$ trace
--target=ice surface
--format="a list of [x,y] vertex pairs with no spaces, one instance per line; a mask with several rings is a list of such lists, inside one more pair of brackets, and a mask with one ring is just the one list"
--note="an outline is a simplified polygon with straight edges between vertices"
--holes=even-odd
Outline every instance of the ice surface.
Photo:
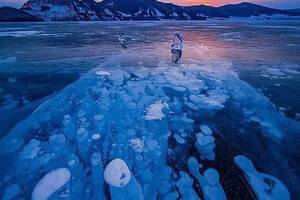
[[223,41],[227,42],[238,41],[242,40],[245,36],[241,35],[243,34],[239,32],[227,32],[229,33],[224,33],[220,35],[220,37]]
[[25,37],[36,35],[42,33],[38,31],[10,31],[8,32],[0,32],[0,37]]
[[235,163],[244,171],[244,174],[248,182],[251,186],[256,195],[257,199],[260,200],[291,200],[289,192],[283,183],[281,182],[276,178],[270,175],[258,172],[255,168],[252,162],[247,157],[239,155],[234,158]]
[[71,178],[71,174],[69,170],[65,168],[60,168],[58,169],[57,169],[48,173],[38,182],[33,191],[31,197],[32,200],[46,200],[54,193],[60,188],[68,182],[69,182],[70,178]]
[[[14,127],[9,133],[0,139],[0,154],[13,160],[3,167],[6,174],[1,176],[1,192],[20,199],[32,195],[39,197],[42,188],[50,182],[52,175],[56,169],[67,169],[73,178],[63,175],[65,181],[42,194],[53,197],[75,199],[175,199],[179,197],[183,199],[200,199],[198,192],[193,186],[194,182],[200,183],[205,199],[227,199],[218,173],[225,173],[217,169],[208,169],[205,165],[207,158],[213,163],[219,152],[214,152],[218,133],[233,141],[240,138],[253,140],[255,145],[241,145],[241,150],[250,152],[278,142],[292,138],[299,128],[298,124],[279,113],[272,103],[258,91],[239,79],[237,75],[230,68],[232,63],[215,61],[207,62],[192,61],[172,67],[166,63],[162,63],[157,67],[147,68],[136,62],[121,66],[124,58],[114,57],[97,69],[93,70],[49,99],[41,105],[27,118]],[[284,169],[290,171],[287,161],[279,149],[273,148],[274,152],[268,152],[266,158],[274,156]],[[233,125],[238,125],[244,132],[230,131]],[[195,144],[198,151],[192,152],[196,158],[188,159]],[[15,186],[11,189],[2,186],[17,184],[21,190]],[[292,186],[297,179],[286,179]],[[256,140],[257,136],[266,139],[261,143]],[[34,186],[44,175],[39,185]],[[116,158],[122,159],[115,163]],[[198,171],[203,165],[203,171]],[[189,169],[184,167],[188,163]]]
[[287,67],[282,67],[278,68],[267,68],[263,71],[261,72],[261,76],[272,79],[286,79],[290,78],[294,75],[299,74],[299,71],[292,69],[291,69]]
[[17,58],[15,57],[5,57],[7,58],[0,57],[0,64],[11,63],[18,61],[17,60]]

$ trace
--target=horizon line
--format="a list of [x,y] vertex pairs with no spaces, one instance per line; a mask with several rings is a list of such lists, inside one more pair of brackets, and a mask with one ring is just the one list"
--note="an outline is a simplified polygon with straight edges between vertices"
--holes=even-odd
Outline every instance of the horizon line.
[[[296,9],[300,9],[300,7],[286,8],[281,8],[270,6],[263,5],[259,3],[254,3],[246,1],[243,1],[239,3],[230,3],[218,6],[209,5],[204,3],[200,4],[184,5],[182,5],[170,2],[166,2],[159,0],[154,0],[163,3],[167,3],[172,4],[178,6],[184,7],[199,6],[205,6],[217,8],[228,5],[237,5],[243,3],[248,3],[257,5],[273,9],[283,10]],[[3,7],[13,7],[19,9],[28,1],[24,1],[26,2],[18,4],[10,3],[6,3],[6,5],[1,5],[1,2],[0,4],[0,8]],[[103,0],[97,0],[99,1],[95,0],[93,1],[100,2]]]

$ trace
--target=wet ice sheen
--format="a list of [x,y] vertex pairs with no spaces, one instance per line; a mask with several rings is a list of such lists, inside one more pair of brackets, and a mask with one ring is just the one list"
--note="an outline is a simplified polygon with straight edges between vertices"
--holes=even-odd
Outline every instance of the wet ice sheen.
[[[215,160],[215,130],[205,124],[208,119],[213,126],[218,126],[218,121],[213,120],[218,113],[230,108],[240,112],[237,121],[251,124],[254,120],[264,136],[278,141],[286,137],[288,128],[300,129],[279,113],[271,103],[261,94],[239,79],[230,69],[231,64],[226,62],[192,62],[174,67],[138,68],[130,67],[114,68],[109,66],[104,69],[92,71],[44,103],[30,116],[19,124],[0,140],[0,154],[5,155],[17,155],[9,167],[16,170],[7,170],[6,177],[1,177],[2,187],[6,185],[4,197],[13,196],[20,198],[32,194],[32,199],[62,198],[77,199],[107,199],[108,192],[111,199],[164,199],[169,200],[178,198],[185,199],[201,199],[192,186],[195,181],[200,184],[205,200],[226,200],[226,192],[221,184],[218,170],[210,168],[200,173],[203,159]],[[181,146],[190,144],[196,146],[201,162],[182,151],[175,150]],[[175,165],[181,164],[178,160],[168,157],[177,152],[189,168],[174,168]],[[245,172],[250,179],[254,174],[260,178],[260,174],[246,167]],[[167,144],[170,138],[176,138],[177,142],[173,148]],[[254,191],[257,189],[250,183]],[[12,186],[11,182],[18,184]],[[285,187],[280,185],[279,189]],[[285,190],[287,196],[289,191]]]

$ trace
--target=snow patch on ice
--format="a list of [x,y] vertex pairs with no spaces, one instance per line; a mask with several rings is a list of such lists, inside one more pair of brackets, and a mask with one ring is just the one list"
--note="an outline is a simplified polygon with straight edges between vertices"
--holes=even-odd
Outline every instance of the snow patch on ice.
[[146,115],[144,117],[145,120],[162,120],[165,116],[164,112],[163,114],[163,109],[165,108],[169,109],[169,105],[167,103],[160,101],[158,101],[153,104],[149,105],[150,106],[146,108]]

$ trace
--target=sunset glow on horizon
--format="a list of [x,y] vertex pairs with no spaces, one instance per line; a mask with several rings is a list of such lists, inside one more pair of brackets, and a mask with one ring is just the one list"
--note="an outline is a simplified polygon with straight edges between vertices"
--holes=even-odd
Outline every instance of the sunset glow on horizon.
[[[172,3],[178,5],[184,6],[201,5],[216,6],[214,7],[222,6],[228,4],[236,4],[244,2],[248,2],[257,4],[273,8],[277,8],[281,9],[288,8],[300,8],[300,1],[298,0],[156,0],[167,3]],[[97,2],[102,1],[100,0],[96,0]]]
[[[212,6],[220,6],[228,4],[235,4],[243,2],[245,2],[247,1],[245,0],[244,1],[238,0],[161,0],[162,2],[173,3],[179,5],[185,6],[194,5],[203,5],[201,4]],[[270,2],[274,2],[274,0],[263,0],[251,1],[252,0],[248,1],[247,2],[260,3]]]

